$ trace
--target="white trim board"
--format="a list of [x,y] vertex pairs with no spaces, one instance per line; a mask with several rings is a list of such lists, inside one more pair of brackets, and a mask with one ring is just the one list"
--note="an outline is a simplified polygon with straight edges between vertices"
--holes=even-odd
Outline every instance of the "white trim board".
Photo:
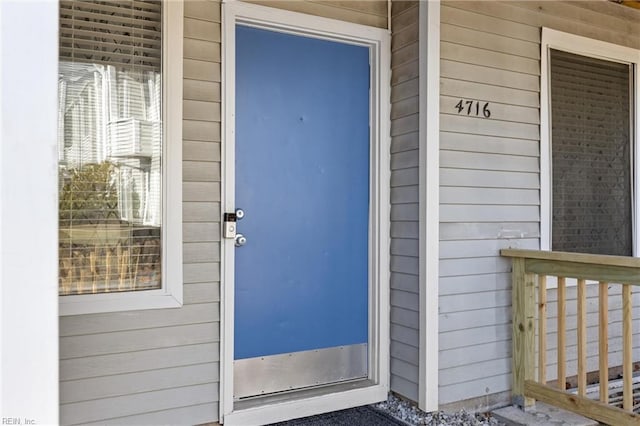
[[425,411],[433,411],[438,409],[439,328],[438,324],[439,294],[439,139],[440,55],[440,0],[419,3],[419,8],[419,219],[419,303],[420,319],[419,342],[419,408]]
[[60,316],[123,311],[182,307],[183,302],[182,223],[182,140],[183,70],[183,0],[163,2],[162,42],[162,118],[163,122],[162,175],[162,288],[154,290],[59,296]]
[[57,2],[20,2],[0,1],[0,132],[0,411],[3,424],[59,424],[59,332],[58,309],[58,189],[57,183],[58,61],[58,28],[59,12]]
[[390,57],[390,36],[387,30],[235,1],[223,2],[222,49],[223,62],[222,77],[223,134],[222,159],[221,213],[235,211],[234,187],[235,141],[235,24],[249,25],[271,30],[369,47],[371,66],[371,181],[370,243],[369,352],[369,379],[373,385],[356,390],[342,391],[319,396],[301,397],[292,392],[290,399],[245,409],[234,409],[233,393],[234,299],[234,242],[230,239],[222,239],[221,262],[221,368],[220,421],[226,424],[246,425],[273,422],[371,403],[385,399],[389,388],[389,233],[390,134],[389,117]]
[[635,257],[640,255],[640,242],[638,224],[638,216],[640,212],[640,201],[638,196],[640,185],[640,158],[638,147],[638,135],[640,135],[640,50],[558,31],[547,28],[542,28],[541,57],[541,97],[540,120],[541,125],[540,160],[540,177],[541,217],[540,230],[541,238],[540,245],[542,250],[551,250],[551,241],[552,189],[551,140],[550,81],[549,49],[555,49],[605,60],[630,64],[634,66],[633,81],[634,91],[632,95],[633,103],[634,136],[632,162],[634,164],[632,200],[633,212],[632,217],[633,239],[633,252]]

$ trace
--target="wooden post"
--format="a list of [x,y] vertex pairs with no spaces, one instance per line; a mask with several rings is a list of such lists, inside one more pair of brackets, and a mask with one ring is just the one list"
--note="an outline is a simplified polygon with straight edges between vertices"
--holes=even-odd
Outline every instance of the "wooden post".
[[600,281],[599,286],[599,377],[600,401],[604,403],[608,403],[608,330],[608,283]]
[[632,286],[624,283],[623,288],[623,409],[629,411],[633,411],[633,376],[632,331]]
[[565,343],[566,329],[566,279],[563,277],[558,277],[557,286],[557,312],[557,377],[559,389],[566,390],[566,347]]
[[578,370],[577,374],[578,384],[578,394],[581,396],[586,396],[587,378],[587,346],[586,307],[586,280],[582,279],[578,279],[577,298],[577,333],[578,355]]
[[546,279],[546,275],[540,275],[538,279],[538,382],[542,384],[546,384],[546,340],[547,336],[546,317],[547,302]]
[[535,404],[535,400],[526,396],[524,390],[525,380],[534,380],[535,368],[534,352],[535,348],[535,330],[534,326],[535,316],[535,274],[525,272],[525,258],[513,258],[512,279],[513,341],[513,403],[526,410]]

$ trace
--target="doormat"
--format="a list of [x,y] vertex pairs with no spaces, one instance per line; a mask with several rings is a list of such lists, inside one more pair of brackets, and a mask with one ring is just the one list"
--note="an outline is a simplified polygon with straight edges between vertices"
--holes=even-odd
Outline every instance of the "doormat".
[[358,407],[304,418],[273,424],[269,426],[357,426],[363,425],[370,426],[405,426],[407,424],[386,414],[367,406]]

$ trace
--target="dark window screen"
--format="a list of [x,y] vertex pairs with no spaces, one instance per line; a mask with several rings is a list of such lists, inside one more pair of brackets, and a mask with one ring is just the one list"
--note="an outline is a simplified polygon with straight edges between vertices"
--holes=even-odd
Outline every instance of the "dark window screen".
[[559,51],[551,50],[552,174],[552,250],[625,256],[632,255],[631,181],[630,94],[630,66]]

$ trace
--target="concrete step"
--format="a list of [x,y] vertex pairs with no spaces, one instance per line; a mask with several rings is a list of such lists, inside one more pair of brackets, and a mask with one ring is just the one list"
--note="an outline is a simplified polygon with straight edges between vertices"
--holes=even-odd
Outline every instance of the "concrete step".
[[492,411],[492,415],[498,420],[509,426],[599,426],[598,422],[571,412],[563,410],[547,404],[537,402],[534,408],[526,412],[515,406],[510,406]]

